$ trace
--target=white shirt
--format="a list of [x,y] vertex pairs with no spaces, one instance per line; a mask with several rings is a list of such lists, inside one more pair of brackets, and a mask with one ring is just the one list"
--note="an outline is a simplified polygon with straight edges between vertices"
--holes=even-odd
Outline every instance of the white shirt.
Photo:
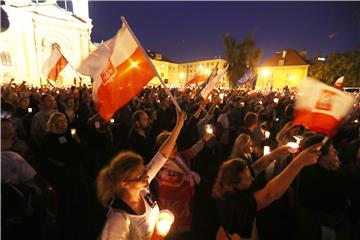
[[[127,213],[126,211],[114,209],[110,207],[107,216],[107,220],[103,229],[101,236],[101,240],[123,240],[127,239],[142,240],[149,240],[152,236],[159,212],[159,206],[155,203],[152,207],[147,199],[146,201],[146,197],[150,192],[147,190],[142,190],[140,194],[145,204],[145,213],[141,215],[136,215]],[[146,167],[148,171],[149,184],[167,160],[159,151]]]

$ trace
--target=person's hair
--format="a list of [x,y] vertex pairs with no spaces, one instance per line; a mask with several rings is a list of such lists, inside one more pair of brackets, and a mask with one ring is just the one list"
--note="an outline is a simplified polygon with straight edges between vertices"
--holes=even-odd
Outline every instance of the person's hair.
[[138,110],[134,112],[131,117],[131,121],[132,127],[135,127],[136,126],[136,122],[140,120],[140,118],[144,113],[146,116],[146,112],[142,110]]
[[233,146],[231,154],[230,158],[231,157],[235,158],[236,157],[241,157],[239,156],[243,155],[243,148],[244,144],[250,140],[250,136],[246,134],[240,134],[236,139]]
[[128,180],[131,175],[139,166],[143,165],[143,158],[138,154],[131,151],[124,151],[117,154],[110,162],[110,163],[102,168],[97,177],[96,182],[97,196],[99,200],[104,207],[108,207],[109,203],[118,195],[116,194],[122,194],[122,189],[117,188],[117,183]]
[[213,198],[218,199],[223,199],[226,194],[235,192],[237,190],[236,187],[241,180],[240,174],[247,168],[247,163],[243,160],[239,158],[234,158],[227,161],[222,164],[219,171],[213,188],[212,193]]
[[156,137],[155,142],[155,147],[154,151],[157,152],[157,151],[163,144],[168,138],[171,134],[171,132],[165,130],[163,131]]
[[66,116],[62,113],[58,112],[54,112],[50,117],[47,123],[47,132],[54,133],[56,132],[55,121],[55,120],[61,116],[63,116],[66,120]]
[[258,117],[256,113],[252,112],[248,112],[248,114],[247,112],[244,118],[244,125],[247,127],[249,127],[258,122]]
[[221,113],[225,113],[232,109],[231,105],[227,105],[222,109]]
[[51,97],[53,96],[50,94],[45,94],[40,97],[40,102],[43,103],[44,102],[46,98]]
[[[325,137],[325,135],[318,133],[316,133],[306,138],[301,142],[300,147],[303,150],[315,144],[322,142]],[[328,139],[325,145],[321,148],[321,152],[320,157],[325,156],[329,153],[330,147],[331,143],[332,145],[332,140],[330,139]]]
[[73,96],[69,95],[64,98],[64,103],[68,104],[66,103],[70,100],[74,100],[75,102],[75,98]]

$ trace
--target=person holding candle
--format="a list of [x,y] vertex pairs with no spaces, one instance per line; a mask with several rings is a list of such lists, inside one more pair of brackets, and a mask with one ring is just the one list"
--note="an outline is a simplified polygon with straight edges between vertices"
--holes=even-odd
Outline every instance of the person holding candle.
[[175,127],[170,135],[149,163],[145,167],[143,158],[139,155],[130,151],[121,152],[114,157],[100,172],[96,180],[97,188],[97,195],[103,206],[108,207],[109,209],[106,222],[103,228],[101,235],[102,240],[141,239],[151,239],[153,235],[158,215],[159,215],[159,208],[154,198],[148,189],[150,183],[158,172],[166,162],[172,152],[181,129],[182,128],[186,117],[186,113],[177,112],[177,122]]
[[243,238],[252,238],[253,226],[256,212],[266,207],[274,201],[282,196],[301,169],[306,166],[311,165],[316,163],[319,155],[322,143],[311,146],[302,152],[277,176],[268,183],[264,188],[255,191],[253,188],[253,178],[250,169],[244,160],[238,158],[234,158],[224,162],[220,169],[214,186],[212,195],[217,202],[218,213],[221,226],[218,232],[217,239],[229,239],[231,235],[237,235]]

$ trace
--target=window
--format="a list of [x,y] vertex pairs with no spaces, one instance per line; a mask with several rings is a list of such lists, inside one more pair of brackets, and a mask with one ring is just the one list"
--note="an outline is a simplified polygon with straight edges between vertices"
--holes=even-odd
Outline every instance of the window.
[[1,59],[1,65],[4,66],[12,66],[11,55],[9,52],[2,52],[0,53]]

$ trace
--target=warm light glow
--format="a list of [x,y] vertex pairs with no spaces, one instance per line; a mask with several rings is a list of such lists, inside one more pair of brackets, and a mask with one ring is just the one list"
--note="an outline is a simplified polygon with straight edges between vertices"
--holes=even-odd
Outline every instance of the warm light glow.
[[185,76],[186,76],[184,72],[180,72],[179,75],[180,78],[185,78]]
[[260,99],[259,104],[263,104],[263,103]]
[[274,103],[276,103],[277,104],[279,100],[278,98],[274,98]]
[[131,62],[131,67],[134,68],[138,67],[138,63],[136,60],[135,62]]
[[210,70],[206,68],[204,71],[205,74],[210,74]]
[[290,76],[289,80],[290,79],[292,81],[296,80],[295,76]]
[[164,68],[166,66],[163,64],[161,64],[161,68]]
[[270,132],[269,131],[265,131],[264,135],[265,135],[266,138],[269,138],[270,134]]
[[207,124],[206,123],[205,128],[206,133],[211,134],[213,134],[213,130],[214,132],[212,125],[211,124]]
[[264,146],[263,153],[263,155],[268,155],[270,152],[270,146]]
[[224,93],[220,93],[220,95],[219,95],[221,100],[223,100],[224,96]]
[[174,215],[168,210],[161,210],[158,217],[156,228],[157,228],[157,232],[163,237],[165,237],[168,233],[174,220]]
[[75,135],[76,134],[76,130],[77,129],[73,128],[71,130],[71,135]]
[[297,152],[298,148],[299,148],[299,144],[298,144],[294,142],[289,142],[285,145],[289,147],[290,147],[290,152],[293,153]]
[[261,75],[264,77],[266,77],[270,76],[271,72],[269,69],[262,69],[261,71]]
[[116,121],[114,119],[110,119],[110,123],[114,123]]
[[32,113],[32,108],[28,108],[28,112],[31,113]]
[[354,122],[355,123],[357,124],[359,122],[358,119],[355,119]]

